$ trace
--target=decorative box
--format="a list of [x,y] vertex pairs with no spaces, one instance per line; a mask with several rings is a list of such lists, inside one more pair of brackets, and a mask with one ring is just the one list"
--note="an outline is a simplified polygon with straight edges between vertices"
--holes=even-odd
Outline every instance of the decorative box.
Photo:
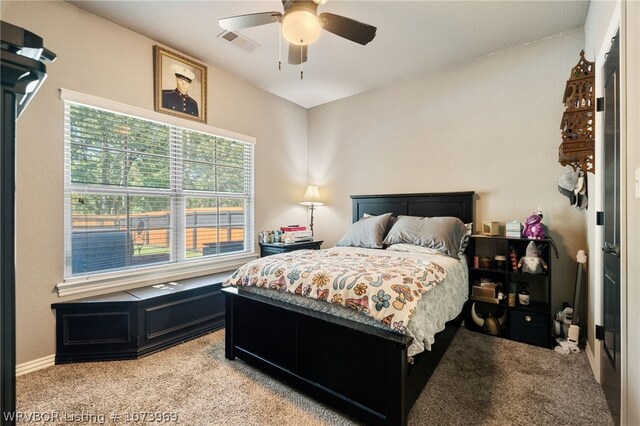
[[490,269],[492,266],[492,259],[489,257],[485,256],[481,256],[479,259],[479,267],[485,269]]
[[514,220],[514,221],[506,223],[506,237],[513,238],[518,238],[522,237],[522,226],[520,222],[516,220]]
[[482,221],[482,233],[483,235],[492,236],[499,236],[500,227],[500,223],[499,222],[489,221]]
[[496,293],[497,285],[494,283],[475,283],[472,288],[472,295],[476,297],[492,298],[496,298]]

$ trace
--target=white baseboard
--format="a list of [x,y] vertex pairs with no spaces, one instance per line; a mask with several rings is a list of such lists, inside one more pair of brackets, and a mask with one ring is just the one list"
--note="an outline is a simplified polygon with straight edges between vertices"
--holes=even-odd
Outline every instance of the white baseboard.
[[55,354],[47,356],[34,360],[23,363],[16,366],[16,376],[19,376],[33,372],[55,365]]
[[593,373],[595,378],[598,383],[600,383],[600,377],[599,364],[597,363],[596,362],[594,353],[595,351],[593,347],[591,347],[590,343],[588,340],[585,349],[586,354]]

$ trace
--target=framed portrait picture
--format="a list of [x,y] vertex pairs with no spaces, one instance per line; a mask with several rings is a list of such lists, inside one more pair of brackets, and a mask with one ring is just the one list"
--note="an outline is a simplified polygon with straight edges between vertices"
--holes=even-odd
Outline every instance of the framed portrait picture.
[[168,50],[159,46],[154,46],[154,101],[155,111],[183,118],[206,122],[207,104],[206,94],[207,82],[207,69],[205,65]]

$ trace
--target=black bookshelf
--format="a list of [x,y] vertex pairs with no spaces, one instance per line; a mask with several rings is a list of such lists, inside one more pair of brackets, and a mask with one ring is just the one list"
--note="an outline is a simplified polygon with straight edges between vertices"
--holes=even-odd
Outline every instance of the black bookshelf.
[[[476,315],[481,319],[490,316],[503,321],[497,332],[498,336],[543,347],[551,348],[552,302],[552,241],[548,239],[533,240],[525,238],[514,238],[498,236],[471,235],[468,252],[469,272],[469,310],[465,324],[470,330],[487,333],[487,328],[479,326],[472,320],[471,309],[475,309]],[[549,265],[545,274],[532,274],[514,270],[510,258],[510,248],[516,251],[517,262],[525,255],[526,247],[534,240],[540,251],[540,257]],[[473,296],[473,285],[483,279],[501,284],[501,290],[504,295],[502,300]],[[525,306],[518,301],[518,294],[525,284],[530,294],[530,303]],[[493,259],[489,267],[474,267],[474,256],[483,256]],[[504,266],[496,267],[495,255],[505,256],[507,260]],[[509,292],[515,292],[515,304],[509,305]],[[491,329],[491,333],[496,333],[496,329]]]

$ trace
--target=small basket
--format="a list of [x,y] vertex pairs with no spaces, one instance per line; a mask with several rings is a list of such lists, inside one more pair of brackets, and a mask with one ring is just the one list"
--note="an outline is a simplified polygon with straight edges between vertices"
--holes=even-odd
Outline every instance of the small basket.
[[492,266],[492,260],[490,257],[482,256],[479,259],[479,264],[480,268],[485,269],[490,269]]

